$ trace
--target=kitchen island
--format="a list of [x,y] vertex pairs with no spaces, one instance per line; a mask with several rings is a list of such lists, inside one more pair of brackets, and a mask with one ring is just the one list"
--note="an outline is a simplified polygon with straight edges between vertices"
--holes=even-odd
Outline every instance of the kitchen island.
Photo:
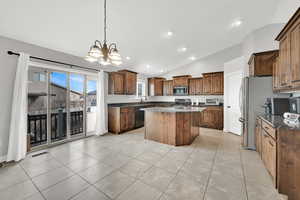
[[199,134],[199,129],[200,113],[206,109],[205,107],[156,107],[152,108],[145,108],[145,139],[152,140],[162,143],[176,146],[187,145],[191,144],[194,140]]

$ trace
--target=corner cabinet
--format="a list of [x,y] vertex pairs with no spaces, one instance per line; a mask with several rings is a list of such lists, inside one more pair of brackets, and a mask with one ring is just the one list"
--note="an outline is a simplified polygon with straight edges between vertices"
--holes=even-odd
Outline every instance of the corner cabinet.
[[212,95],[223,95],[224,93],[224,73],[222,72],[215,72],[213,73],[207,73],[203,74],[203,94]]
[[121,70],[117,72],[110,72],[109,75],[108,92],[109,94],[124,95],[134,95],[136,94],[137,80],[137,73],[135,72],[130,71],[126,70]]
[[110,74],[109,72],[109,76],[108,93],[111,94],[116,94],[120,95],[124,94],[124,75],[123,73],[115,72],[111,72]]
[[163,81],[165,81],[165,78],[155,77],[153,78],[149,78],[148,81],[148,95],[151,96],[163,96]]
[[278,76],[279,86],[278,91],[294,91],[300,89],[300,7],[276,38],[277,41],[279,41],[279,49]]

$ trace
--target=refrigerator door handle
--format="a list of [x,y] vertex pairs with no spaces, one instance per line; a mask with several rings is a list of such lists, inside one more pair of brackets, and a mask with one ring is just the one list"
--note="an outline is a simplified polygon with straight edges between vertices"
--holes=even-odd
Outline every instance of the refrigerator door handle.
[[244,82],[242,82],[239,92],[239,106],[241,115],[243,114],[242,110],[243,112],[243,101],[242,103],[243,99],[242,101],[243,97],[243,86]]

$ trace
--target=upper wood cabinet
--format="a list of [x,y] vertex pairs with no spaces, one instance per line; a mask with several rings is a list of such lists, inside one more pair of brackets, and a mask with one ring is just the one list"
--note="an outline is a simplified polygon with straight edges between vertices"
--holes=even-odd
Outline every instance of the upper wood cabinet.
[[280,84],[279,75],[280,77],[279,70],[279,58],[278,56],[274,58],[273,67],[273,90],[276,91],[280,89]]
[[130,71],[126,70],[122,70],[118,72],[125,74],[124,75],[124,93],[127,95],[134,95],[136,94],[137,82],[137,73],[135,72]]
[[116,72],[113,72],[109,73],[109,78],[108,89],[108,93],[111,94],[124,94],[124,74],[122,73]]
[[173,94],[173,80],[165,80],[167,81],[163,81],[163,95],[166,96],[172,96]]
[[279,88],[280,91],[292,91],[300,89],[300,7],[276,38],[277,41],[279,41],[279,64],[278,68]]
[[223,72],[219,72],[217,73],[213,73],[212,76],[212,84],[211,91],[212,89],[212,94],[217,94],[222,95],[224,92],[224,76]]
[[126,70],[120,70],[122,71],[114,72],[110,72],[109,75],[108,92],[109,94],[128,95],[134,95],[136,94],[137,80],[137,73],[135,72],[130,71]]
[[203,94],[211,94],[212,92],[212,74],[210,73],[206,74],[203,74]]
[[269,51],[257,53],[252,54],[248,63],[249,65],[249,75],[252,76],[272,76],[273,74],[273,61],[275,56],[278,56],[278,50],[271,50],[273,51]]
[[203,74],[203,94],[220,95],[222,95],[224,92],[224,73],[222,72],[215,72],[213,73],[207,73]]
[[183,86],[188,87],[189,82],[189,78],[191,78],[191,75],[184,75],[182,76],[174,76],[173,79],[173,85],[174,87]]
[[166,78],[155,77],[153,78],[149,78],[148,81],[148,95],[151,96],[163,96],[163,82],[165,79]]
[[193,78],[189,79],[189,95],[199,95],[203,94],[203,78]]

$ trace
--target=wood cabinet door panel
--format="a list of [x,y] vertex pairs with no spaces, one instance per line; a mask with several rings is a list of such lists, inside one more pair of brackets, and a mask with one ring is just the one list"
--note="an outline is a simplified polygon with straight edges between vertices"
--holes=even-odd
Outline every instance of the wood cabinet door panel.
[[280,83],[280,87],[283,88],[289,88],[287,87],[291,86],[290,65],[290,40],[288,35],[287,35],[280,41],[279,60],[279,70],[280,78],[279,76]]
[[203,94],[210,94],[212,91],[212,75],[210,74],[206,74],[208,75],[203,75]]
[[195,88],[196,86],[195,93],[196,95],[200,95],[203,94],[203,79],[201,78],[202,79],[197,79],[196,84],[196,85]]
[[126,75],[126,94],[130,95],[134,95],[136,94],[136,90],[137,78],[136,74],[134,73],[127,72]]
[[195,95],[196,93],[196,79],[190,79],[189,82],[189,95]]
[[292,83],[294,87],[299,87],[300,85],[300,20],[297,21],[299,21],[293,29],[291,29],[290,36],[290,53],[291,59],[290,63],[291,71]]
[[261,119],[258,118],[256,121],[255,135],[256,143],[256,150],[259,154],[260,156],[261,154],[261,149],[262,141],[260,140],[262,140],[261,136],[262,138],[261,131]]

